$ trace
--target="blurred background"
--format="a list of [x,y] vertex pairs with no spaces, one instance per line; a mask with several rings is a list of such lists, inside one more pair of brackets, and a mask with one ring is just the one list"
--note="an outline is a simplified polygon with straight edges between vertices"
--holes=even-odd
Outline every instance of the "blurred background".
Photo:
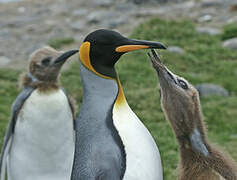
[[[31,53],[42,46],[51,46],[59,50],[63,50],[79,48],[82,41],[87,34],[96,29],[103,28],[114,29],[131,38],[161,41],[168,46],[168,50],[160,52],[162,60],[173,72],[183,77],[196,86],[200,93],[202,106],[205,120],[208,127],[210,141],[222,147],[237,161],[237,0],[231,0],[116,0],[28,0],[0,0],[0,145],[3,139],[10,115],[10,107],[20,90],[17,84],[18,78],[21,73],[27,70],[28,58]],[[126,54],[116,67],[124,88],[127,99],[132,108],[152,133],[160,149],[163,162],[165,180],[173,180],[177,175],[177,164],[179,159],[177,143],[169,124],[165,119],[160,104],[158,80],[145,51]],[[65,67],[61,79],[63,85],[77,101],[80,107],[82,92],[77,60],[77,55]]]

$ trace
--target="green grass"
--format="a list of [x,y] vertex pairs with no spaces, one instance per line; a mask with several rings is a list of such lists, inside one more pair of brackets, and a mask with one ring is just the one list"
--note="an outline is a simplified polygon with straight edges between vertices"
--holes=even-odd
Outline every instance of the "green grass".
[[75,42],[74,38],[70,37],[65,38],[51,39],[48,41],[48,45],[56,49],[60,49],[61,47],[65,45],[69,45]]
[[224,31],[222,35],[221,36],[223,40],[224,38],[224,40],[232,38],[237,37],[237,25],[236,23],[232,23],[230,24],[229,24],[224,27]]
[[[201,100],[205,120],[209,130],[208,136],[213,143],[218,145],[231,154],[234,159],[237,160],[237,87],[236,79],[237,75],[237,52],[222,48],[221,43],[222,36],[211,36],[196,33],[194,25],[191,21],[186,20],[180,21],[166,21],[158,19],[153,19],[135,28],[131,38],[162,41],[167,45],[176,45],[184,48],[186,53],[182,55],[175,54],[164,51],[160,51],[162,59],[167,66],[175,73],[184,77],[193,84],[208,82],[220,85],[224,87],[231,93],[231,97],[209,97]],[[131,107],[148,128],[159,146],[163,162],[165,180],[174,180],[179,157],[177,143],[169,124],[166,120],[161,110],[158,89],[158,80],[145,51],[137,51],[123,56],[116,66],[117,71],[119,75],[128,101]],[[2,143],[3,137],[10,114],[10,107],[18,92],[17,87],[17,77],[20,72],[9,70],[0,70],[0,105],[0,134]],[[81,83],[79,77],[78,65],[76,64],[62,74],[62,84],[77,101],[80,105],[82,92]]]

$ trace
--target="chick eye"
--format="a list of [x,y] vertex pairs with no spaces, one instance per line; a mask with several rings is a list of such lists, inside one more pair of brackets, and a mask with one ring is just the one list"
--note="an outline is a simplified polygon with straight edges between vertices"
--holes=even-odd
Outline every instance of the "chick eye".
[[42,60],[42,65],[47,66],[49,65],[52,58],[53,57],[47,57]]
[[184,89],[186,89],[184,90],[188,89],[188,86],[186,82],[182,80],[179,79],[178,81],[180,86]]

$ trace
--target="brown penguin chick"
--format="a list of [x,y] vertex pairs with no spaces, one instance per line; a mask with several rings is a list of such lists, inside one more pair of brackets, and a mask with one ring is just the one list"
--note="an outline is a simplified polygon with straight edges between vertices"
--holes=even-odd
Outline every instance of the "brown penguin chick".
[[78,50],[72,50],[65,52],[59,52],[49,47],[44,47],[33,53],[30,58],[28,73],[24,74],[21,81],[22,86],[22,90],[16,98],[11,109],[11,116],[8,128],[5,135],[0,160],[0,178],[5,180],[6,170],[7,170],[8,179],[14,180],[23,179],[42,179],[46,180],[59,179],[69,179],[71,172],[70,168],[73,162],[74,142],[75,117],[74,104],[62,87],[59,86],[58,81],[58,77],[62,66],[70,56],[78,52]]
[[237,180],[237,167],[234,161],[229,157],[209,143],[207,139],[207,132],[202,115],[202,113],[198,91],[189,83],[184,79],[172,73],[161,61],[157,53],[153,49],[152,52],[148,54],[158,75],[161,89],[161,102],[162,108],[174,131],[179,145],[180,158],[179,167],[179,180],[218,180],[222,179],[231,180]]
[[29,86],[35,88],[39,88],[40,91],[46,91],[56,89],[59,87],[59,82],[58,80],[61,68],[68,58],[78,52],[78,50],[71,50],[66,52],[58,51],[50,47],[44,47],[42,48],[37,50],[30,56],[28,73],[24,73],[21,78],[19,83],[20,87]]
[[[29,66],[28,71],[27,73],[23,73],[19,81],[19,85],[21,88],[26,87],[31,87],[35,89],[37,88],[40,92],[46,93],[59,88],[59,81],[60,71],[63,65],[66,61],[67,59],[79,51],[77,50],[70,50],[65,52],[56,50],[51,47],[44,47],[39,49],[32,53],[29,59]],[[75,116],[75,111],[77,108],[75,100],[69,95],[65,92],[68,96],[69,102]]]

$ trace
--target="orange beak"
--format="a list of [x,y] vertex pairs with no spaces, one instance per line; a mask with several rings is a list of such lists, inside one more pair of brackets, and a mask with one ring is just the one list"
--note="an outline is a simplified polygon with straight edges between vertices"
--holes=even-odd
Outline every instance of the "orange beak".
[[163,44],[159,42],[147,41],[140,40],[126,39],[128,40],[122,43],[125,45],[121,45],[117,47],[116,47],[115,51],[119,53],[124,53],[137,50],[144,49],[166,49],[166,48]]

